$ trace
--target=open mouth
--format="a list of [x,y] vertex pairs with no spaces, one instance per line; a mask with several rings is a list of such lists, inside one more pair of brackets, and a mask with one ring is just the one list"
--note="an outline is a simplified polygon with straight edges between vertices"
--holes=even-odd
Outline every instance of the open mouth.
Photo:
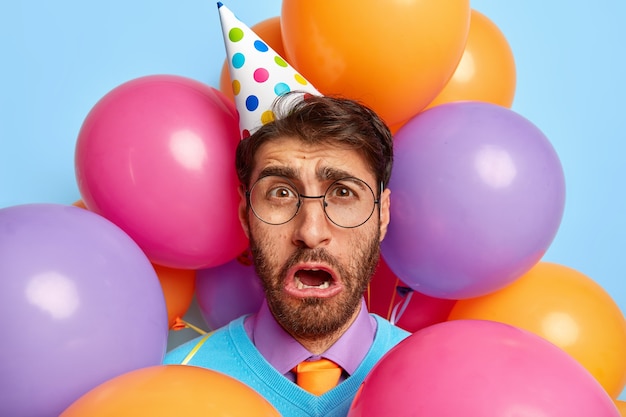
[[327,272],[322,270],[316,269],[305,269],[296,271],[294,276],[296,288],[300,290],[309,289],[326,289],[330,287],[332,280],[332,276]]
[[292,269],[287,275],[293,278],[286,281],[285,289],[288,293],[297,298],[309,297],[324,298],[332,297],[340,293],[343,288],[339,279],[335,275],[332,269],[328,269],[319,265],[308,265],[300,264]]

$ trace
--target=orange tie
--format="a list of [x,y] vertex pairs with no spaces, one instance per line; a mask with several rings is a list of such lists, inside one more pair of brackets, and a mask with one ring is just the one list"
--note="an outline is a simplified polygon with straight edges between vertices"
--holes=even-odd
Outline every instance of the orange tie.
[[337,385],[342,372],[341,368],[335,363],[327,359],[323,359],[312,361],[303,361],[292,369],[296,374],[296,383],[305,390],[315,395],[320,396]]

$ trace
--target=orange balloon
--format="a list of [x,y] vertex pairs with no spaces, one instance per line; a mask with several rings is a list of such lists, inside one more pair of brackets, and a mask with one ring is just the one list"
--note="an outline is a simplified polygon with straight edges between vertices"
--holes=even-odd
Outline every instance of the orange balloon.
[[172,416],[199,417],[281,417],[275,408],[255,391],[237,380],[224,374],[204,368],[184,365],[159,365],[129,372],[107,381],[88,392],[77,400],[62,413],[60,417],[127,417],[168,417]]
[[83,209],[87,209],[87,208],[83,200],[81,199],[78,200],[72,203],[72,205]]
[[[250,27],[254,32],[281,57],[285,57],[285,53],[280,24],[280,16],[276,16],[262,21]],[[232,101],[234,101],[234,97],[229,70],[228,62],[225,60],[223,64],[220,76],[219,89],[223,93]]]
[[563,349],[585,367],[600,383],[614,399],[621,393],[626,383],[626,321],[617,304],[601,286],[585,275],[571,268],[553,263],[539,262],[527,273],[505,288],[481,297],[457,301],[449,316],[449,320],[462,319],[486,319],[509,324],[533,332]]
[[514,98],[516,85],[516,70],[514,57],[510,45],[501,30],[488,18],[476,10],[472,10],[468,37],[463,55],[452,77],[434,100],[426,108],[449,102],[467,100],[488,102],[506,107],[511,107]]
[[614,400],[616,406],[622,417],[626,417],[626,402],[624,401],[618,400]]
[[153,265],[159,279],[165,298],[168,315],[168,323],[170,330],[176,322],[176,318],[182,318],[190,307],[195,290],[195,284],[196,270],[175,269],[155,264]]
[[344,96],[361,101],[373,109],[391,126],[407,120],[431,102],[451,77],[463,53],[468,34],[471,10],[468,0],[414,0],[392,1],[364,0],[318,1],[284,0],[282,4],[281,19],[283,39],[288,61],[323,94]]

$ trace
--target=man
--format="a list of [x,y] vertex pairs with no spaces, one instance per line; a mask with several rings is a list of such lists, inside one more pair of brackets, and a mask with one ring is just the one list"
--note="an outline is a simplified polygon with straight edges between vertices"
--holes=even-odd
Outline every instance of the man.
[[[274,108],[275,118],[238,144],[236,166],[241,186],[240,221],[249,239],[256,271],[263,284],[266,300],[258,313],[238,319],[207,336],[189,342],[167,354],[166,363],[184,363],[213,369],[235,377],[259,392],[284,416],[345,416],[363,379],[378,360],[392,347],[406,337],[409,333],[366,311],[363,295],[379,260],[379,245],[385,235],[389,221],[390,190],[385,188],[391,174],[393,154],[391,132],[374,112],[356,102],[345,99],[309,95],[296,97],[287,93]],[[322,388],[306,387],[306,378],[297,369],[306,365],[330,363],[335,374],[334,387],[325,393]]]

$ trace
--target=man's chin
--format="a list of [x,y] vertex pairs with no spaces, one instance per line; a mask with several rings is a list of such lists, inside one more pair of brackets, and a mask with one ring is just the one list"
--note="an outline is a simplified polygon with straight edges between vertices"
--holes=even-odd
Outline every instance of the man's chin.
[[300,337],[309,339],[320,337],[326,337],[344,328],[353,317],[356,308],[348,308],[346,303],[339,300],[323,298],[310,297],[301,299],[297,306],[292,306],[282,309],[285,314],[280,314],[276,316],[283,326],[291,333]]

